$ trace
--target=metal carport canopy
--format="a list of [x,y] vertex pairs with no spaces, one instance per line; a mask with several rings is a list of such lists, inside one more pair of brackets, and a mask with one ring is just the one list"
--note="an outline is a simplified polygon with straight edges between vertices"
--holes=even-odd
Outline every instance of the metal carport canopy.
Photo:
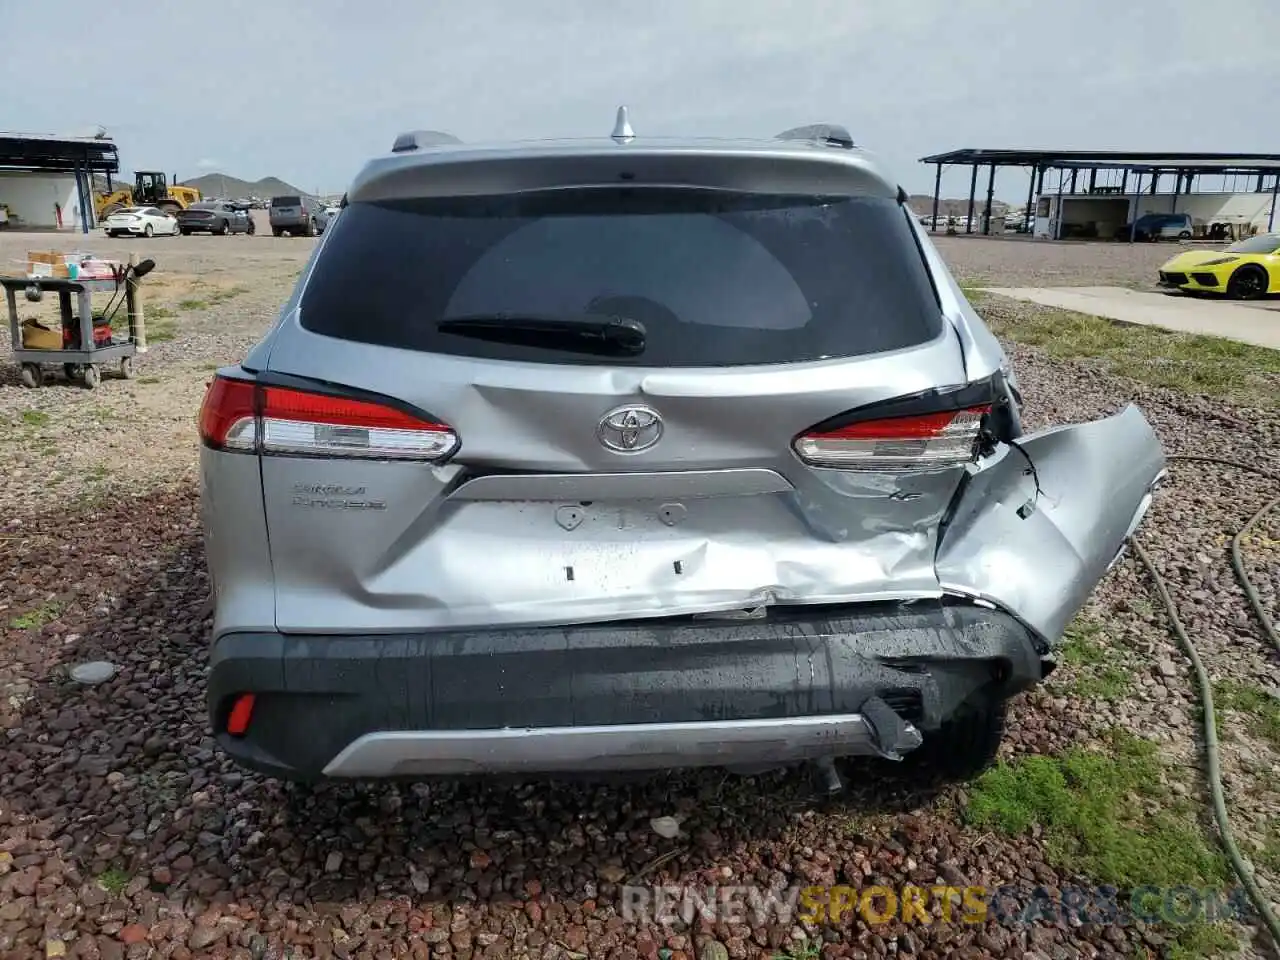
[[74,175],[80,204],[82,231],[88,233],[92,224],[93,192],[93,173],[105,173],[109,178],[119,170],[118,150],[114,141],[104,137],[70,137],[0,132],[0,171],[13,171],[35,173],[70,173]]
[[[919,162],[936,165],[932,226],[936,229],[942,172],[946,165],[972,166],[966,233],[971,232],[978,170],[982,165],[990,168],[984,217],[984,233],[988,231],[994,188],[995,172],[998,167],[1034,167],[1041,181],[1047,169],[1068,169],[1075,171],[1083,169],[1100,170],[1124,170],[1127,179],[1128,173],[1177,173],[1180,188],[1183,176],[1252,174],[1258,176],[1258,193],[1263,191],[1264,175],[1273,174],[1272,209],[1268,230],[1274,222],[1276,197],[1280,190],[1280,154],[1187,152],[1148,152],[965,148],[922,157]],[[1034,175],[1028,191],[1027,216],[1029,222],[1031,200],[1038,186]]]

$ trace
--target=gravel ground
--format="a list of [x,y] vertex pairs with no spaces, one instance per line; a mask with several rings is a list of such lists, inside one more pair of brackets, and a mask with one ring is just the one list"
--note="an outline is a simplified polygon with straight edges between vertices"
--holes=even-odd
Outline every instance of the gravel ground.
[[[208,370],[238,357],[271,319],[312,243],[259,237],[153,240],[159,271],[238,292],[215,306],[180,312],[173,340],[153,346],[133,383],[109,379],[94,393],[58,384],[39,391],[20,390],[0,355],[0,473],[0,936],[0,957],[327,957],[766,958],[802,932],[790,925],[696,924],[688,930],[640,926],[622,917],[618,884],[1043,884],[1054,887],[1081,880],[1050,867],[1042,842],[976,831],[961,824],[965,789],[931,791],[875,764],[856,764],[847,796],[820,803],[798,774],[743,780],[707,772],[602,786],[565,783],[286,787],[232,768],[206,736],[203,696],[209,595],[200,547],[192,422]],[[1135,563],[1126,560],[1103,583],[1085,612],[1111,648],[1132,654],[1132,690],[1114,701],[1080,696],[1070,664],[1015,706],[1005,755],[1051,752],[1099,738],[1113,724],[1158,740],[1172,771],[1197,764],[1197,708],[1188,665],[1171,640],[1151,588]],[[1215,678],[1275,688],[1279,657],[1267,649],[1230,572],[1228,538],[1276,490],[1229,469],[1180,464],[1141,532]],[[1280,466],[1280,416],[1151,388],[1014,346],[1031,427],[1087,419],[1139,402],[1171,452],[1210,453]],[[824,957],[1128,957],[1165,955],[1162,933],[1142,927],[857,924],[825,931]],[[960,277],[1006,283],[1139,282],[1160,256],[1147,248],[942,239],[939,244]],[[1280,757],[1238,714],[1228,713],[1224,745],[1229,801],[1245,849],[1259,845],[1280,816]],[[1271,615],[1280,619],[1280,522],[1273,518],[1245,547]],[[69,664],[110,659],[119,672],[101,687],[77,687],[65,677]],[[20,256],[32,239],[0,236],[0,260]],[[664,815],[681,818],[679,835],[665,839],[649,822]],[[1280,886],[1260,868],[1259,878],[1278,901]],[[92,250],[138,247],[92,239]]]

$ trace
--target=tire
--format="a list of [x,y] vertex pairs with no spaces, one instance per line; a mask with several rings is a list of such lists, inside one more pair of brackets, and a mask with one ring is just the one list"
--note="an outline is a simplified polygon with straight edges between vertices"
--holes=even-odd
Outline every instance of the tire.
[[180,234],[183,236],[190,236],[192,232],[191,230],[184,228],[180,228]]
[[101,375],[97,364],[89,364],[84,367],[83,380],[84,386],[88,389],[92,390],[97,388],[101,381]]
[[1246,300],[1256,300],[1265,296],[1269,286],[1270,279],[1266,269],[1256,264],[1247,264],[1238,268],[1232,273],[1227,286],[1227,296],[1233,299]]
[[1191,232],[1184,230],[1178,234],[1178,240],[1190,240],[1192,236]]
[[148,223],[144,228],[144,237],[148,239],[152,238],[154,235],[154,231],[152,225]]
[[118,234],[114,231],[105,231],[107,237],[113,239],[117,238]]
[[128,380],[134,379],[135,373],[134,361],[132,357],[126,357],[121,358],[120,365],[120,373],[122,378]]
[[22,363],[20,371],[20,381],[24,387],[32,389],[38,388],[43,385],[44,380],[43,371],[40,365],[35,363]]
[[228,221],[224,220],[220,225],[217,231],[216,231],[219,236],[228,236],[231,231],[230,225]]
[[317,234],[317,226],[315,220],[313,219],[308,221],[305,231],[305,236],[310,237],[315,237]]
[[277,228],[273,228],[273,233],[274,237],[279,238],[283,236],[283,230]]
[[245,232],[247,236],[252,236],[256,234],[256,227],[251,217]]
[[903,764],[924,777],[947,781],[967,781],[977,776],[994,762],[1004,735],[1007,707],[1005,701],[966,705],[937,731],[925,734],[923,744],[906,756]]
[[64,375],[68,381],[75,381],[80,379],[82,375],[82,369],[80,364],[68,363],[63,364]]

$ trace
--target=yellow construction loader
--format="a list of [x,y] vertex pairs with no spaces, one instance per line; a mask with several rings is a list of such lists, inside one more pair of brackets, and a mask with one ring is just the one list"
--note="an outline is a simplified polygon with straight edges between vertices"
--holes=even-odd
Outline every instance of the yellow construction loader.
[[169,187],[164,173],[156,171],[137,171],[133,187],[124,186],[109,192],[99,193],[95,198],[95,215],[99,222],[122,208],[136,206],[152,206],[170,213],[185,209],[202,198],[200,191],[192,187],[174,185]]

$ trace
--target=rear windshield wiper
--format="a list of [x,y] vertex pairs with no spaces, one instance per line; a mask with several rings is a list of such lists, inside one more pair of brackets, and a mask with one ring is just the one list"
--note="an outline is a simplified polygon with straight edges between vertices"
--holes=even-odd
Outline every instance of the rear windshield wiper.
[[464,315],[441,320],[437,325],[437,331],[491,341],[610,355],[639,355],[644,351],[646,343],[646,327],[633,318],[607,314],[559,315],[515,314],[497,313]]

